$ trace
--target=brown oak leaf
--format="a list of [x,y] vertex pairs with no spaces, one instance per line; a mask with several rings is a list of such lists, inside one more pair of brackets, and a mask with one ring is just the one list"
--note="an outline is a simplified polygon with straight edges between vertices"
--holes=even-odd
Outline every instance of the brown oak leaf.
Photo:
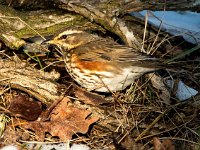
[[92,116],[90,111],[82,108],[77,107],[79,106],[74,106],[66,96],[52,111],[50,116],[50,120],[45,122],[41,121],[37,121],[31,122],[25,125],[23,125],[24,128],[33,130],[38,137],[38,140],[43,141],[45,137],[45,133],[49,133],[53,136],[57,136],[62,140],[67,140],[71,139],[72,135],[76,133],[87,133],[88,129],[90,125],[98,120],[98,117]]
[[171,140],[167,139],[162,142],[156,137],[153,138],[154,150],[175,150],[175,146],[173,144]]

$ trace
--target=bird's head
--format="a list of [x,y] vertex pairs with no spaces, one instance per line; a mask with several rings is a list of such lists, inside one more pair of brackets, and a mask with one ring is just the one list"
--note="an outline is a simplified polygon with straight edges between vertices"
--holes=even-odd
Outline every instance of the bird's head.
[[70,29],[72,30],[65,30],[60,32],[56,34],[52,40],[46,41],[46,43],[51,44],[58,46],[61,50],[70,50],[78,47],[95,40],[97,37],[97,36],[81,30]]

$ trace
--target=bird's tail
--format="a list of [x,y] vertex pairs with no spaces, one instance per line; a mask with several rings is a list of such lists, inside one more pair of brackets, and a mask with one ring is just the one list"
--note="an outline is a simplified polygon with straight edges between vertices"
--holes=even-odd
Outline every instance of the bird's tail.
[[137,65],[139,67],[152,68],[152,69],[154,68],[155,70],[162,69],[174,70],[178,71],[176,70],[187,68],[188,64],[188,62],[184,61],[170,62],[170,63],[164,60],[158,59],[149,59],[147,60],[140,60],[137,62],[133,62],[133,65]]

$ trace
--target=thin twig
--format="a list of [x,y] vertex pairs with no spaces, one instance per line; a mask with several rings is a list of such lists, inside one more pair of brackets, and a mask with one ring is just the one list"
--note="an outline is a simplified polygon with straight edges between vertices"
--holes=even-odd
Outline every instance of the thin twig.
[[165,115],[167,111],[164,112],[157,117],[156,118],[143,132],[135,139],[135,142],[137,142],[150,130],[161,118]]

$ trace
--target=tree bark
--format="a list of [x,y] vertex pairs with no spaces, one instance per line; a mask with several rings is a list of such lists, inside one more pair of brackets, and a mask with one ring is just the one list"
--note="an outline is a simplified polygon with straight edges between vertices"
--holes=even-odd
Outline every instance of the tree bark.
[[16,8],[21,8],[31,10],[45,8],[54,7],[55,9],[55,4],[59,2],[60,4],[73,2],[80,3],[86,2],[96,7],[98,7],[97,6],[103,10],[110,10],[110,12],[114,11],[117,15],[116,11],[120,15],[132,12],[132,11],[151,10],[183,10],[200,11],[200,5],[199,0],[175,0],[177,1],[171,0],[151,0],[147,1],[129,0],[117,0],[113,1],[109,0],[110,1],[100,0],[0,0],[0,4],[7,5]]
[[12,49],[18,49],[26,44],[27,43],[23,40],[26,38],[37,36],[39,36],[45,40],[45,36],[52,35],[59,30],[63,28],[70,27],[71,25],[75,26],[87,24],[90,28],[102,28],[99,26],[91,23],[86,19],[78,14],[74,14],[60,10],[50,9],[46,10],[24,11],[18,11],[9,7],[0,5],[0,38],[6,45]]
[[50,104],[55,101],[59,99],[59,97],[64,93],[61,93],[65,91],[63,87],[55,82],[60,76],[61,75],[57,72],[53,71],[49,73],[47,72],[41,71],[36,69],[26,62],[24,62],[20,60],[15,57],[13,60],[13,58],[8,60],[1,60],[0,63],[0,85],[5,85],[3,86],[10,85],[12,89],[13,88],[21,90],[31,95],[45,104],[49,105]]

